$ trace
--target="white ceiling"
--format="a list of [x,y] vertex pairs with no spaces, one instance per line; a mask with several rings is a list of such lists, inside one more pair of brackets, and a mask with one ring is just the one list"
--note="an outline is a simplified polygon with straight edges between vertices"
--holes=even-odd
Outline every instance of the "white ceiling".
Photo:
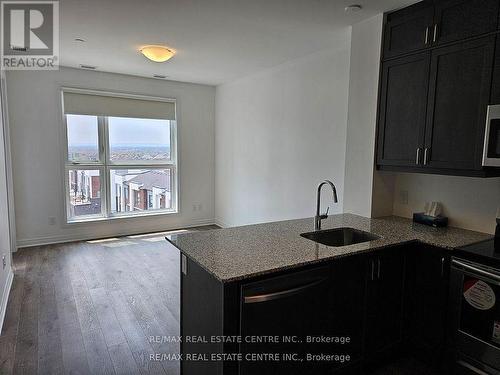
[[[82,64],[97,66],[97,70],[151,77],[155,74],[165,75],[172,80],[210,84],[220,84],[293,59],[324,49],[333,47],[345,33],[340,32],[348,26],[381,12],[397,8],[415,2],[414,0],[277,0],[60,0],[60,11],[61,65],[78,68]],[[144,44],[163,44],[174,48],[178,53],[167,63],[151,63],[136,51]],[[353,3],[363,4],[363,10],[356,13],[345,14],[344,7]],[[84,38],[86,43],[75,42],[74,38]]]

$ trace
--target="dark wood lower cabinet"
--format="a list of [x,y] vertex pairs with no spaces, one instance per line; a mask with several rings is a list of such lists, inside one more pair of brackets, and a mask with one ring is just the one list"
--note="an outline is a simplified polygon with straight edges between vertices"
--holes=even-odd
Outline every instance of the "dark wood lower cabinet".
[[444,365],[443,360],[445,354],[446,332],[446,319],[449,281],[449,266],[450,258],[447,252],[430,246],[416,244],[408,254],[406,269],[407,270],[405,292],[405,340],[407,347],[407,351],[424,363],[436,368],[440,368]]
[[400,349],[402,341],[402,327],[405,266],[405,249],[397,248],[381,251],[368,258],[367,263],[368,274],[367,283],[367,295],[365,307],[366,312],[365,333],[364,337],[365,347],[364,353],[366,365],[370,368],[384,362]]
[[[207,361],[195,360],[194,356],[203,355],[209,356],[213,353],[221,353],[225,351],[222,343],[206,342],[202,340],[194,340],[194,338],[207,338],[224,334],[229,335],[231,331],[231,324],[224,325],[224,285],[196,263],[181,254],[181,262],[186,262],[181,267],[187,273],[181,272],[181,307],[180,312],[181,316],[180,333],[182,338],[181,347],[181,353],[184,357],[181,363],[181,375],[201,374],[212,375],[227,373],[223,369],[224,363],[220,361]],[[188,356],[193,356],[193,360],[188,359]]]
[[363,322],[365,311],[365,281],[366,277],[365,266],[365,257],[361,256],[356,256],[352,257],[347,257],[332,264],[332,280],[333,284],[332,293],[332,302],[330,316],[333,331],[335,335],[350,338],[350,344],[341,346],[341,352],[349,354],[351,358],[349,363],[353,370],[342,370],[341,374],[349,374],[357,368],[357,364],[361,362],[363,354]]
[[[411,353],[430,365],[438,367],[443,354],[445,339],[444,326],[447,301],[448,258],[447,253],[439,249],[414,243],[370,253],[350,256],[317,266],[277,273],[248,280],[225,283],[218,281],[206,271],[188,259],[181,281],[181,335],[207,339],[208,342],[183,342],[181,348],[184,358],[181,367],[183,375],[312,374],[319,375],[324,374],[345,375],[369,373],[379,365],[400,355]],[[307,361],[307,355],[337,355],[336,360]],[[212,342],[210,338],[225,336],[240,337],[240,342]],[[242,360],[207,360],[213,355],[239,355]],[[309,342],[311,337],[336,338],[337,342]],[[204,354],[205,360],[187,360],[187,354]],[[262,360],[262,354],[277,353],[280,361],[270,358]],[[279,342],[267,341],[271,337],[278,338]]]

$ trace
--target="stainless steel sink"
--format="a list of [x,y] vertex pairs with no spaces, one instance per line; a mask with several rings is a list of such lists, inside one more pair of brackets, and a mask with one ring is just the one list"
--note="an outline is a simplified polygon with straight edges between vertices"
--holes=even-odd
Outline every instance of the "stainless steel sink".
[[305,233],[302,233],[301,236],[310,240],[329,246],[339,247],[376,240],[380,238],[379,236],[352,228],[345,227]]

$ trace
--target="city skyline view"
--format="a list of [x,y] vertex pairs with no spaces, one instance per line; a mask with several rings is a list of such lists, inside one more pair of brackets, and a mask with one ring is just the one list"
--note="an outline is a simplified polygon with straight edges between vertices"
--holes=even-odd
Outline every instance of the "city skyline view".
[[[170,147],[164,146],[147,144],[145,145],[122,145],[114,147],[110,152],[109,160],[118,161],[122,160],[126,161],[149,160],[166,160],[170,159]],[[92,145],[68,145],[68,156],[69,160],[80,161],[97,161],[99,157],[97,148]]]
[[[109,160],[113,161],[162,160],[169,160],[171,156],[170,151],[170,139],[171,125],[169,120],[144,119],[113,117],[107,117],[109,150]],[[82,162],[94,162],[99,160],[99,143],[98,116],[76,115],[67,115],[68,160]]]

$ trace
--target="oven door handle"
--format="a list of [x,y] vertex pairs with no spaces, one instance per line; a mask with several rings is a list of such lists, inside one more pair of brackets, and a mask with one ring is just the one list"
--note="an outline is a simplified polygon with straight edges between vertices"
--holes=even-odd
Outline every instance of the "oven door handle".
[[498,282],[496,283],[500,282],[500,275],[489,272],[485,270],[466,263],[464,263],[453,258],[452,262],[452,266],[456,265],[457,266],[461,268],[465,269],[469,271],[485,277],[495,281]]

